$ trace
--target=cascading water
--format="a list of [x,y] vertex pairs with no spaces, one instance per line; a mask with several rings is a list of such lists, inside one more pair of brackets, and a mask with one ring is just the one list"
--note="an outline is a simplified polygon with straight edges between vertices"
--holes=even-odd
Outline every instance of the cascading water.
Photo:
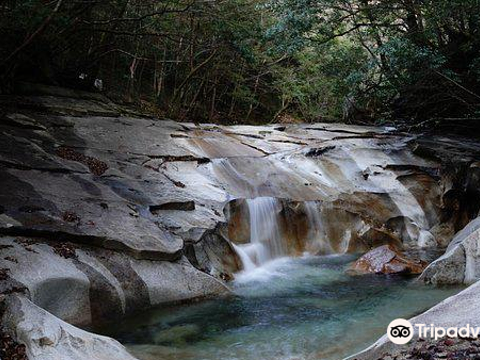
[[323,221],[316,201],[305,201],[304,204],[305,213],[307,217],[309,228],[309,232],[308,236],[311,242],[315,244],[315,253],[324,255],[331,254],[335,252],[326,238],[326,234],[324,232]]
[[286,255],[286,244],[280,232],[278,214],[281,209],[281,206],[276,198],[262,197],[261,198],[251,199],[247,201],[250,217],[250,233],[251,243],[257,246],[256,254],[258,263],[261,264],[278,257]]
[[[248,138],[247,127],[242,137],[246,144],[255,141],[255,146],[272,154],[264,157],[248,156],[221,156],[211,161],[217,191],[222,195],[219,201],[231,200],[227,207],[228,227],[221,228],[223,237],[227,233],[243,265],[242,270],[229,285],[235,295],[181,306],[156,309],[142,319],[136,313],[131,323],[115,324],[116,337],[128,346],[137,358],[152,359],[216,360],[272,360],[313,359],[336,360],[361,350],[384,333],[389,322],[396,318],[409,318],[457,291],[456,289],[426,287],[408,277],[380,276],[350,276],[347,271],[357,255],[348,253],[362,248],[362,239],[372,237],[372,246],[383,232],[367,222],[369,216],[394,219],[399,222],[398,229],[421,245],[427,245],[432,238],[426,231],[430,225],[422,207],[429,208],[428,197],[418,196],[416,183],[399,181],[404,166],[413,162],[403,157],[384,139],[363,139],[363,131],[330,147],[279,152],[275,149],[290,145],[277,132],[265,131],[276,138],[271,142]],[[475,279],[474,267],[469,267],[467,258],[467,279]],[[204,143],[205,153],[210,154],[215,151],[213,144]],[[208,238],[201,251],[210,251]],[[283,196],[286,201],[261,196]],[[306,252],[316,256],[292,257]],[[321,144],[331,129],[321,135]],[[204,177],[209,180],[212,173],[206,172]],[[199,167],[207,172],[210,165]],[[409,176],[407,181],[416,181],[414,177]],[[422,162],[421,167],[432,168]],[[399,169],[388,165],[402,165]],[[423,176],[417,185],[423,185]],[[408,146],[402,142],[399,148]]]
[[287,245],[280,228],[279,213],[281,209],[281,205],[276,198],[266,197],[261,197],[253,199],[247,199],[246,202],[248,207],[250,230],[250,240],[249,244],[233,245],[238,254],[242,262],[245,271],[249,271],[274,259],[287,255]]
[[249,254],[249,252],[245,249],[250,246],[249,244],[239,245],[234,244],[232,243],[234,249],[239,257],[241,261],[243,266],[243,271],[248,272],[256,268],[257,266],[253,261]]
[[136,314],[123,321],[112,324],[109,334],[125,344],[137,359],[227,360],[313,360],[337,360],[362,350],[383,334],[389,322],[396,318],[408,318],[435,304],[459,290],[455,288],[431,288],[412,283],[410,279],[380,276],[352,277],[345,273],[346,267],[356,256],[344,254],[337,256],[322,256],[274,260],[230,284],[236,296],[219,298],[177,306],[163,306],[141,315]]
[[[280,213],[282,209],[282,204],[278,199],[270,197],[259,197],[252,199],[247,199],[246,203],[249,215],[250,239],[249,243],[245,244],[232,244],[242,263],[244,272],[248,272],[273,260],[290,255],[288,249],[285,227],[291,226],[288,222],[282,221]],[[308,231],[304,242],[310,244],[304,249],[313,254],[330,254],[335,253],[326,237],[317,201],[304,201],[303,206],[307,220]]]

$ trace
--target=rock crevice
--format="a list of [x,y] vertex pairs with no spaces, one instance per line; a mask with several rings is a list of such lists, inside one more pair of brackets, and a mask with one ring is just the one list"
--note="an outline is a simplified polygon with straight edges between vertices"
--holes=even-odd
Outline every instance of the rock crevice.
[[[30,360],[57,359],[132,359],[118,343],[77,329],[73,325],[91,325],[147,307],[229,292],[225,283],[243,266],[234,246],[250,241],[245,204],[250,200],[263,197],[276,199],[280,231],[287,241],[288,254],[366,251],[385,244],[407,247],[446,246],[456,231],[478,214],[477,193],[479,175],[472,154],[480,153],[480,146],[467,142],[390,133],[381,128],[329,124],[248,126],[215,126],[184,123],[140,117],[104,99],[76,98],[73,92],[50,89],[47,95],[1,97],[8,121],[0,122],[0,283],[7,309],[3,317],[4,329],[26,345]],[[476,258],[469,255],[475,251],[475,241],[457,244],[457,256],[465,258],[462,282],[476,277]]]

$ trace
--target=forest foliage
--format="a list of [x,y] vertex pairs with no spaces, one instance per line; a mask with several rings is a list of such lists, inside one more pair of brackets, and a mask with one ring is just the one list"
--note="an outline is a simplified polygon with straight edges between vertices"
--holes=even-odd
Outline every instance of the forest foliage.
[[278,121],[335,121],[378,122],[399,121],[414,123],[440,118],[480,118],[480,0],[172,0],[0,0],[0,87],[2,92],[13,91],[17,82],[24,80],[93,90],[94,79],[101,79],[105,93],[167,117],[183,120],[228,123],[254,123]]

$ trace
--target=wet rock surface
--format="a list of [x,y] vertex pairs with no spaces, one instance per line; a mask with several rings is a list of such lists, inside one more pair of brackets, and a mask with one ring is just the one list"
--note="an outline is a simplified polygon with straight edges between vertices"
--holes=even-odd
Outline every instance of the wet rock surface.
[[384,245],[370,251],[355,262],[348,271],[354,274],[367,274],[371,273],[378,274],[420,274],[426,268],[426,262],[420,260],[410,259],[393,247],[388,245]]
[[[0,289],[5,296],[23,296],[12,301],[26,311],[9,317],[10,331],[25,344],[30,359],[80,359],[77,349],[84,349],[88,359],[130,358],[120,346],[72,327],[67,323],[87,325],[155,305],[224,293],[228,291],[223,282],[243,267],[233,245],[247,242],[249,230],[245,224],[247,199],[266,197],[274,199],[287,254],[361,252],[386,244],[397,246],[446,246],[454,234],[479,214],[478,167],[474,160],[480,148],[473,142],[390,133],[381,128],[328,124],[248,126],[225,126],[185,123],[154,119],[129,112],[101,96],[49,88],[28,96],[0,96]],[[65,341],[54,337],[39,343],[39,335],[51,321],[57,332],[70,334]],[[30,328],[26,328],[28,314],[34,314]],[[102,349],[93,354],[92,346]]]

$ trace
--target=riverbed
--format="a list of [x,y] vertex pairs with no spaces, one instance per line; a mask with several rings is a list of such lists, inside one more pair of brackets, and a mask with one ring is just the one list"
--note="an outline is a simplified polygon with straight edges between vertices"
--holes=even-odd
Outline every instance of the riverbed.
[[378,275],[350,276],[345,272],[350,263],[356,259],[356,255],[329,255],[277,259],[246,273],[239,273],[231,286],[234,295],[185,305],[158,308],[131,317],[102,331],[122,342],[134,355],[143,360],[259,360],[301,360],[312,359],[337,360],[360,351],[384,334],[390,321],[398,317],[408,318],[420,313],[461,290],[461,287],[435,288],[417,284],[413,277]]

